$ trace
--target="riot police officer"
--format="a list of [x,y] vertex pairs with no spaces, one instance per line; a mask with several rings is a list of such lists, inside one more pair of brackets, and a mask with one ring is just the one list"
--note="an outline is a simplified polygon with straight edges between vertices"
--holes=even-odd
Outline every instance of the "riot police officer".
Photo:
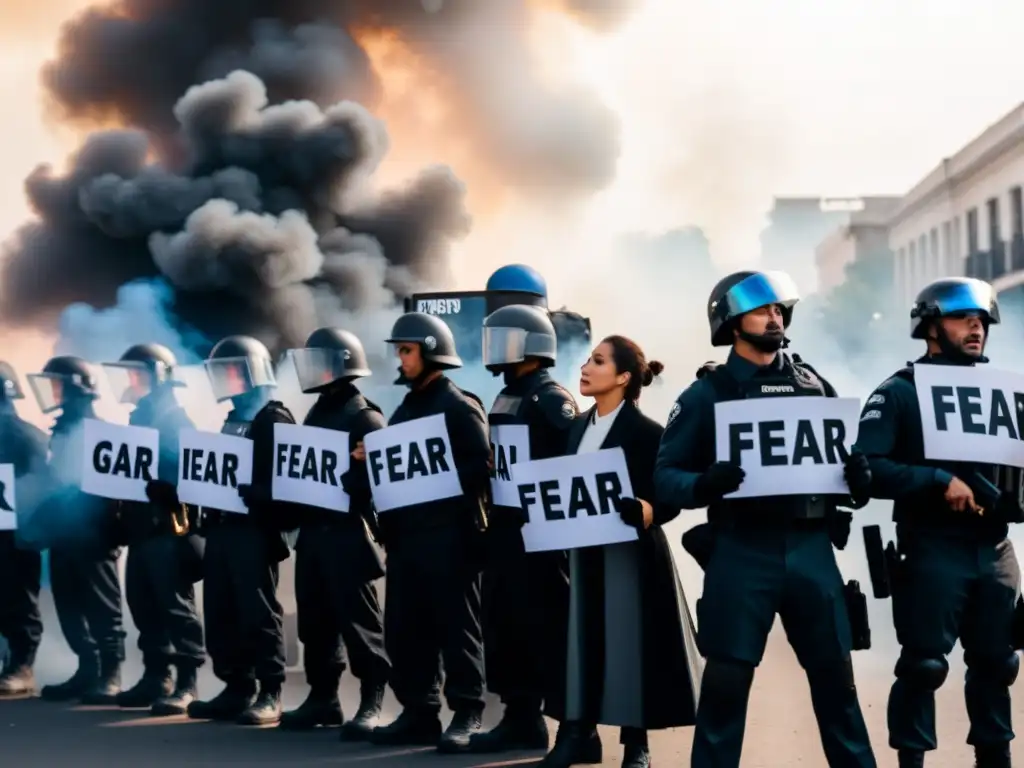
[[[990,326],[1000,321],[998,305],[991,285],[975,279],[953,278],[932,282],[918,294],[911,312],[911,336],[926,343],[926,353],[881,384],[867,400],[859,426],[858,446],[868,458],[872,473],[872,497],[894,499],[893,516],[897,529],[899,560],[890,574],[894,623],[901,648],[888,705],[889,743],[898,752],[900,768],[915,768],[924,765],[924,753],[937,747],[934,694],[949,673],[946,657],[960,638],[967,667],[965,694],[970,726],[967,742],[974,746],[978,768],[1010,767],[1011,703],[1009,688],[1018,675],[1019,661],[1011,641],[1011,624],[1020,584],[1020,570],[1007,534],[1007,522],[1020,522],[1020,470],[993,465],[927,460],[914,375],[917,365],[966,366],[987,362],[983,354]],[[990,489],[1004,491],[994,503],[981,497],[987,482]]]
[[[798,296],[792,281],[783,273],[738,272],[723,279],[712,289],[707,308],[713,346],[732,346],[727,362],[695,381],[675,402],[662,440],[655,477],[659,502],[686,509],[708,508],[708,519],[713,535],[713,550],[706,564],[704,591],[697,608],[699,648],[707,660],[700,693],[692,755],[693,768],[739,766],[749,690],[776,614],[780,615],[789,640],[807,675],[826,758],[830,766],[876,766],[856,694],[851,660],[852,640],[841,580],[828,530],[837,499],[825,496],[779,496],[745,499],[723,498],[739,488],[746,474],[739,465],[715,460],[715,402],[781,396],[836,396],[833,388],[807,365],[781,351]],[[862,457],[848,458],[847,480],[855,497],[863,496],[869,478]]]
[[0,678],[0,698],[33,694],[36,690],[32,668],[41,639],[43,628],[38,602],[41,576],[41,554],[25,546],[19,539],[16,519],[11,520],[11,513],[19,507],[24,509],[33,503],[32,492],[45,473],[46,455],[46,435],[19,417],[14,402],[25,397],[14,369],[9,363],[0,361],[0,464],[12,465],[16,487],[8,487],[0,480],[0,516],[15,524],[0,526],[0,633],[8,643],[8,659]]
[[[485,318],[483,330],[483,364],[493,373],[504,377],[505,386],[494,402],[489,415],[493,453],[493,497],[487,535],[489,557],[483,579],[483,598],[486,672],[489,690],[500,695],[505,705],[504,717],[493,730],[472,736],[469,750],[482,753],[519,749],[547,749],[549,738],[541,704],[546,704],[547,713],[559,721],[565,720],[563,678],[557,671],[556,654],[564,650],[568,599],[568,573],[566,553],[559,551],[525,553],[521,530],[526,518],[509,483],[509,463],[564,456],[570,427],[579,413],[573,396],[550,377],[549,368],[555,364],[557,353],[556,331],[545,311],[529,305],[510,305],[497,310]],[[519,429],[526,441],[516,440]],[[529,453],[515,455],[525,447]]]
[[[290,554],[282,532],[265,524],[258,499],[249,505],[249,515],[204,509],[201,524],[206,541],[203,572],[204,621],[208,652],[216,675],[226,687],[212,700],[192,702],[187,709],[190,719],[234,720],[247,726],[278,723],[281,713],[281,691],[285,678],[283,610],[277,598],[279,564]],[[290,411],[270,396],[277,385],[270,353],[259,340],[245,336],[230,336],[215,345],[204,364],[217,402],[231,401],[233,407],[220,432],[253,440],[252,486],[269,487],[273,467],[274,423],[295,423]],[[248,488],[240,485],[238,494],[247,502]]]
[[95,377],[87,362],[74,356],[57,356],[48,361],[41,372],[27,377],[43,413],[60,411],[51,430],[49,469],[50,490],[34,515],[32,538],[41,538],[50,551],[51,588],[58,619],[66,641],[79,660],[75,674],[64,683],[43,687],[41,697],[60,702],[77,698],[87,704],[113,705],[120,690],[120,669],[125,657],[121,586],[117,564],[121,550],[116,543],[116,503],[81,492],[81,432],[84,419],[97,419],[93,405],[98,396]]
[[[365,740],[376,725],[391,667],[384,648],[382,616],[375,581],[384,576],[383,558],[371,534],[376,525],[365,461],[352,458],[349,470],[340,480],[351,501],[348,514],[307,506],[283,512],[293,520],[285,528],[300,526],[296,548],[295,581],[299,638],[303,645],[305,671],[311,691],[303,704],[282,716],[281,727],[299,729],[342,724],[343,716],[338,696],[339,681],[346,667],[346,655],[361,686],[361,703],[354,717],[343,725],[341,733],[344,740]],[[339,328],[319,328],[308,338],[305,348],[289,350],[302,392],[320,394],[305,418],[304,425],[348,433],[349,452],[358,455],[364,435],[387,426],[380,408],[363,396],[354,385],[356,379],[371,375],[363,346],[356,336]]]
[[[194,584],[201,576],[203,540],[190,529],[187,511],[171,492],[162,499],[157,489],[157,503],[121,502],[119,508],[120,527],[129,546],[124,580],[127,603],[139,635],[138,645],[143,657],[144,673],[136,685],[118,694],[117,705],[126,708],[151,708],[154,715],[183,715],[195,697],[197,672],[205,660],[202,624],[196,612]],[[111,388],[119,402],[132,406],[129,424],[157,429],[160,441],[159,478],[172,493],[178,475],[179,431],[195,427],[175,397],[174,387],[185,386],[173,376],[177,361],[172,352],[160,344],[141,344],[130,347],[117,362],[103,364]],[[175,684],[172,667],[177,671]]]
[[[410,389],[388,423],[395,425],[434,415],[444,414],[454,463],[464,495],[459,498],[416,504],[383,512],[379,522],[387,553],[387,591],[385,607],[385,640],[392,667],[391,686],[403,708],[398,718],[387,726],[379,726],[370,737],[374,743],[391,745],[436,744],[440,752],[464,751],[472,734],[480,730],[484,686],[483,655],[480,619],[480,539],[486,524],[485,498],[489,489],[489,445],[485,412],[477,397],[456,387],[442,372],[462,365],[449,327],[439,318],[414,311],[398,318],[387,341],[396,346],[400,360],[399,381]],[[440,731],[439,658],[443,661],[446,700],[455,715],[442,735]]]

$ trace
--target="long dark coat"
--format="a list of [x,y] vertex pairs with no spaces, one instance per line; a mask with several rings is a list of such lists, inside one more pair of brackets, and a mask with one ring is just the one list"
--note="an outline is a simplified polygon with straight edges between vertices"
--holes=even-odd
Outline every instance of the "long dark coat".
[[[697,649],[696,632],[666,537],[660,526],[678,516],[679,510],[653,504],[654,517],[651,527],[640,533],[641,561],[643,657],[641,661],[643,688],[643,722],[646,729],[659,729],[694,724],[703,663]],[[604,668],[604,560],[600,546],[580,550],[580,573],[587,581],[583,634],[587,639],[583,653],[584,721],[600,722]],[[634,403],[626,402],[616,418],[601,448],[623,448],[635,497],[654,503],[654,469],[663,427],[641,413]],[[581,415],[571,429],[567,451],[572,455],[577,450],[592,414],[592,409]]]

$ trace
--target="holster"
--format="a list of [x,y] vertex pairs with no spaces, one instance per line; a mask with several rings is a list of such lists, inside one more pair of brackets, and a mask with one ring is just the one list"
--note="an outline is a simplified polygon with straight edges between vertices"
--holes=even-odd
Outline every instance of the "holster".
[[862,591],[859,582],[855,580],[850,580],[845,584],[843,589],[845,602],[851,630],[852,650],[869,650],[871,646],[871,635],[866,597]]
[[[865,550],[873,594],[876,599],[885,599],[891,597],[892,590],[889,551],[883,546],[880,525],[870,525],[863,528],[863,534]],[[895,546],[890,542],[891,549],[895,552]]]
[[826,521],[827,529],[830,540],[834,547],[838,550],[844,550],[848,543],[852,527],[853,513],[842,509],[836,509],[828,513]]
[[702,569],[706,570],[714,550],[715,542],[715,534],[713,526],[709,523],[704,523],[693,527],[683,533],[681,543],[685,551],[690,554]]

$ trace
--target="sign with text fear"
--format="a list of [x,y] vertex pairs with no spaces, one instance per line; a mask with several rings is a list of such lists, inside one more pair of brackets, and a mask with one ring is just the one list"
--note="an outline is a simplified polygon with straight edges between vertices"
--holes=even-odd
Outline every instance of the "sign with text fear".
[[82,436],[83,459],[81,490],[86,493],[110,499],[146,502],[145,490],[147,483],[157,477],[158,468],[160,435],[157,429],[117,424],[95,419],[84,419]]
[[15,473],[13,464],[0,464],[0,531],[7,531],[16,530],[18,526],[16,513],[17,507],[15,493]]
[[438,414],[395,425],[372,432],[363,438],[373,498],[377,511],[382,512],[462,496],[463,492],[452,456],[451,444],[444,415]]
[[522,529],[525,548],[527,552],[570,549],[635,541],[638,537],[636,530],[622,522],[615,508],[616,499],[634,496],[622,448],[611,448],[595,452],[513,464],[512,473],[522,507],[529,520]]
[[725,498],[819,494],[849,494],[843,475],[843,463],[856,439],[859,420],[860,403],[856,398],[788,397],[780,398],[728,401],[715,404],[717,460],[738,464],[745,470],[746,476],[740,488]]
[[181,502],[223,511],[244,514],[249,511],[237,493],[238,484],[251,484],[252,468],[252,442],[248,438],[224,434],[185,429],[179,433],[180,449],[178,488],[178,495]]
[[513,481],[511,471],[514,464],[530,461],[529,428],[525,425],[498,425],[489,428],[493,466],[491,484],[493,505],[520,509],[521,504],[518,490]]
[[920,408],[925,455],[928,460],[994,464],[1024,468],[1024,375],[983,366],[961,366],[914,364],[914,377]]
[[316,427],[279,423],[274,425],[275,445],[275,459],[272,483],[272,499],[303,504],[340,512],[348,512],[350,501],[341,484],[341,476],[348,471],[351,457],[349,451],[349,433]]

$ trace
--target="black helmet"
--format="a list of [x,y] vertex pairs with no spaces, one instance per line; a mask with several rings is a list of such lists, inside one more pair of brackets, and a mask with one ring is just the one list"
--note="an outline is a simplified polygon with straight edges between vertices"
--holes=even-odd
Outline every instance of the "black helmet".
[[136,403],[158,385],[180,386],[182,383],[173,379],[173,370],[177,365],[177,360],[171,350],[161,344],[137,344],[129,348],[116,363],[104,363],[103,367],[112,390],[117,400],[123,403]]
[[547,312],[540,308],[528,305],[508,305],[493,312],[484,319],[482,334],[482,359],[486,368],[498,368],[522,362],[528,358],[538,358],[548,366],[554,365],[557,357],[557,341],[555,328]]
[[31,374],[27,377],[30,385],[43,413],[49,413],[62,408],[65,402],[72,397],[91,399],[97,399],[96,378],[90,365],[84,359],[73,356],[59,356],[48,360],[41,373]]
[[911,311],[911,337],[917,339],[926,339],[927,329],[926,320],[946,316],[953,316],[971,313],[979,313],[985,324],[998,324],[1000,320],[998,303],[996,293],[990,284],[981,280],[970,278],[945,278],[931,282],[918,293]]
[[760,307],[776,304],[781,307],[785,328],[791,324],[793,306],[799,301],[799,293],[793,281],[786,273],[777,271],[764,272],[742,271],[727,276],[716,284],[709,297],[707,310],[713,346],[731,346],[734,340],[732,333],[732,321],[744,314]]
[[426,313],[412,312],[400,316],[394,324],[390,336],[384,341],[391,344],[404,343],[419,343],[424,361],[432,364],[435,369],[449,369],[460,368],[463,364],[457,353],[453,335],[447,324],[438,317]]
[[15,400],[24,398],[24,393],[20,385],[16,371],[12,365],[4,361],[0,361],[0,401],[7,400]]
[[223,339],[214,346],[205,362],[205,366],[217,403],[248,393],[258,387],[273,387],[277,385],[270,353],[264,344],[256,339],[248,336],[231,336]]
[[319,391],[337,381],[353,379],[372,375],[368,365],[362,342],[352,333],[338,328],[324,327],[313,332],[306,341],[305,348],[288,350],[294,364],[300,387],[303,392],[310,393]]

